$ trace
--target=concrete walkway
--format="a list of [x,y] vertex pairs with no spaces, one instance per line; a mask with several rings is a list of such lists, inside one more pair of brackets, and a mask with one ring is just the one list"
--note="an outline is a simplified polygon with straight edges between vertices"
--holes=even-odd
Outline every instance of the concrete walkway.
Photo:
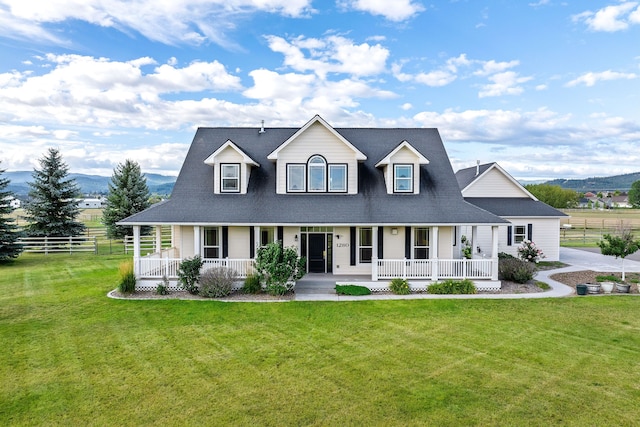
[[[336,281],[356,284],[370,281],[368,277],[360,276],[307,275],[296,284],[295,301],[348,301],[406,299],[504,299],[565,297],[574,294],[574,289],[559,282],[550,279],[551,275],[563,272],[590,270],[598,272],[622,272],[622,261],[609,256],[604,256],[597,252],[590,249],[586,250],[560,247],[560,261],[568,265],[568,267],[545,271],[541,271],[537,274],[536,279],[547,283],[552,287],[550,291],[535,293],[503,294],[445,295],[434,295],[425,293],[406,295],[395,295],[391,294],[362,296],[338,296],[334,290]],[[625,272],[640,272],[640,261],[628,259],[624,261]]]

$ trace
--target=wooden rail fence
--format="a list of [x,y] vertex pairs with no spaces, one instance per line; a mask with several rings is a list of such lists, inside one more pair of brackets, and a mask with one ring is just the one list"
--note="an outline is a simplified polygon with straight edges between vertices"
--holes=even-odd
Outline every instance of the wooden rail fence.
[[42,253],[46,254],[53,253],[64,253],[91,252],[97,255],[97,237],[75,236],[70,236],[66,237],[27,237],[17,240],[23,247],[23,252]]

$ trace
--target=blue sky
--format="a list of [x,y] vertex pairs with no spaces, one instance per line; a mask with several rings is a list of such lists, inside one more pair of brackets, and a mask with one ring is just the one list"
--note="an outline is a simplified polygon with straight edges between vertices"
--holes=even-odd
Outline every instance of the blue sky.
[[438,127],[455,169],[494,161],[522,181],[616,175],[640,170],[640,1],[472,0],[431,1],[413,0],[197,0],[170,1],[146,0],[0,0],[0,167],[7,170],[32,170],[49,146],[59,149],[72,172],[110,175],[117,164],[129,159],[137,161],[145,172],[177,174],[197,126],[261,126],[301,126],[318,113],[334,127]]

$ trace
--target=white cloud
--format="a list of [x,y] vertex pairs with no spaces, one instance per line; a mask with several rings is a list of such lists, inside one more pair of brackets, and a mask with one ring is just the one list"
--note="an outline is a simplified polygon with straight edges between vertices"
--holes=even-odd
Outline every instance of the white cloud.
[[383,16],[387,20],[398,22],[409,19],[426,9],[422,5],[411,0],[395,0],[391,3],[387,0],[339,0],[337,5],[350,9],[369,13],[373,15]]
[[356,76],[367,76],[379,74],[385,70],[386,62],[390,52],[379,44],[371,45],[367,43],[355,44],[352,40],[339,36],[329,36],[323,39],[298,37],[288,40],[278,36],[271,35],[266,38],[272,51],[282,53],[284,57],[284,64],[294,70],[302,72],[312,71],[324,80],[328,73],[341,73]]
[[400,106],[400,107],[402,110],[407,111],[413,108],[413,105],[410,103],[405,103]]
[[602,81],[620,80],[621,79],[631,80],[640,77],[638,74],[632,73],[624,73],[609,70],[602,72],[589,72],[582,75],[575,79],[569,82],[564,86],[571,87],[580,85],[584,85],[588,87],[594,86],[597,82]]
[[631,25],[636,24],[640,24],[640,8],[637,1],[624,1],[618,4],[607,6],[595,12],[591,11],[585,11],[572,17],[574,22],[584,22],[590,30],[595,31],[613,32],[625,30]]
[[313,12],[310,0],[185,0],[177,2],[170,1],[140,0],[133,2],[126,0],[49,0],[45,1],[29,0],[0,0],[0,35],[7,37],[42,41],[61,44],[66,42],[48,27],[69,20],[78,20],[102,27],[111,27],[125,31],[133,30],[152,40],[167,44],[200,44],[207,41],[230,47],[234,45],[226,37],[226,32],[234,29],[234,22],[238,16],[260,11],[294,17],[303,17]]
[[479,93],[479,98],[507,95],[520,95],[525,90],[519,85],[533,79],[530,77],[519,77],[518,74],[512,71],[508,71],[506,72],[498,73],[491,76],[488,79],[494,83],[481,86],[482,88]]

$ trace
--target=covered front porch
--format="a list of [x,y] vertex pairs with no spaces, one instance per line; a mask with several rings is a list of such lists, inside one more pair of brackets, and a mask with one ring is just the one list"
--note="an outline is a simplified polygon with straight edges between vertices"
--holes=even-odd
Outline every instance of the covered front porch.
[[[333,270],[325,272],[338,276],[350,266],[337,271],[341,264],[349,264],[348,254],[364,248],[370,251],[370,262],[357,264],[347,275],[362,277],[373,282],[402,278],[411,281],[428,281],[432,282],[450,279],[466,279],[497,282],[498,278],[498,226],[492,226],[492,249],[479,254],[472,250],[472,258],[468,259],[450,250],[442,240],[440,230],[445,227],[433,226],[429,227],[429,242],[428,259],[413,259],[405,257],[392,257],[399,251],[391,252],[391,247],[398,228],[372,226],[369,234],[372,242],[349,249],[349,245],[356,245],[358,238],[344,239],[350,234],[348,228],[322,227],[322,232],[325,237],[326,250],[320,252],[324,254],[326,265],[336,266]],[[202,256],[204,261],[203,270],[215,267],[226,267],[235,270],[241,279],[254,272],[254,258],[257,245],[252,248],[249,257],[229,257],[229,245],[238,231],[220,230],[218,258],[206,257],[213,252],[204,250],[202,236],[205,231],[205,227],[194,226],[188,250],[182,244],[182,250],[176,244],[172,227],[171,247],[166,247],[168,243],[162,241],[161,225],[155,227],[155,252],[141,257],[140,244],[140,226],[134,226],[134,270],[140,286],[154,286],[166,276],[172,286],[176,286],[178,277],[177,273],[181,261],[196,254]],[[284,241],[287,246],[296,246],[301,254],[309,254],[311,236],[318,233],[317,227],[274,227],[273,240]],[[252,245],[258,242],[262,244],[260,227],[251,227]],[[476,231],[475,226],[469,239],[472,249]],[[448,257],[440,257],[441,247],[446,248]],[[449,226],[446,233],[447,241],[450,235],[455,235]],[[386,239],[386,253],[382,248],[381,239]],[[462,244],[458,241],[453,246],[459,249]],[[346,247],[343,258],[340,251]],[[449,255],[458,255],[458,259]]]

